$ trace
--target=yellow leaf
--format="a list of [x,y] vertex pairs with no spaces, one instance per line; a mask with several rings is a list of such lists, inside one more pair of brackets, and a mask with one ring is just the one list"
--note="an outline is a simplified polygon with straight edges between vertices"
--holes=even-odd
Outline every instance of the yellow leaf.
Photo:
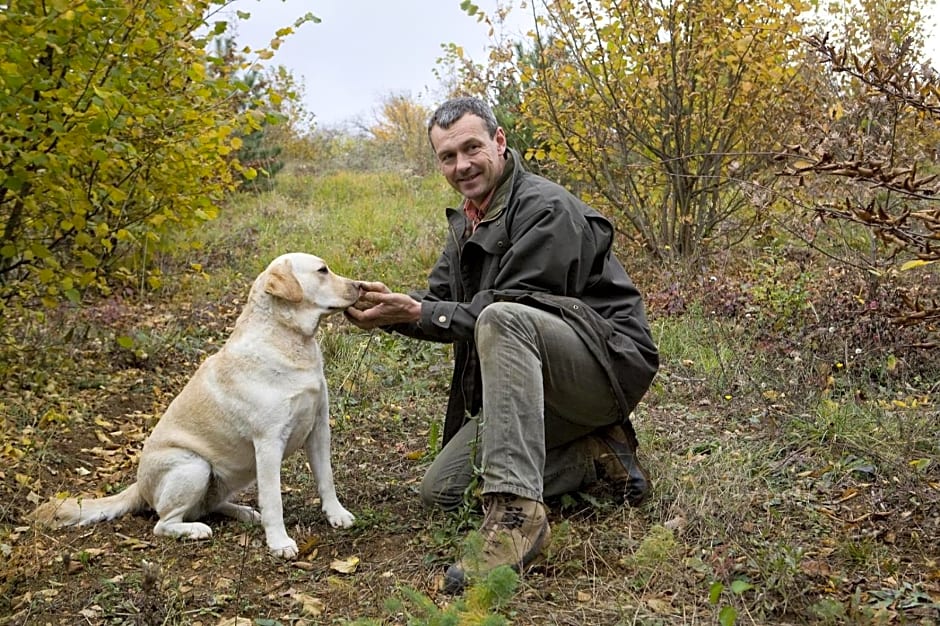
[[354,573],[358,567],[360,561],[359,557],[353,556],[346,559],[337,559],[332,561],[330,565],[331,569],[340,573],[349,574]]
[[299,550],[299,556],[308,556],[315,552],[320,542],[320,538],[316,535],[312,535],[304,542],[300,545]]
[[113,441],[106,435],[100,431],[96,431],[96,437],[98,441],[106,445],[111,446],[115,445]]
[[927,260],[918,259],[914,260],[908,261],[901,265],[901,271],[906,271],[934,263],[934,260]]

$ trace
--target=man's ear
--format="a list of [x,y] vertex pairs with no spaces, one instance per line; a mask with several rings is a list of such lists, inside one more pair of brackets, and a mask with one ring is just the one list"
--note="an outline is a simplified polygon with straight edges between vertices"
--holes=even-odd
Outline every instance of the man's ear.
[[289,260],[285,259],[280,263],[270,269],[265,286],[265,292],[275,297],[283,299],[287,301],[297,303],[303,301],[303,291],[301,286],[294,274]]

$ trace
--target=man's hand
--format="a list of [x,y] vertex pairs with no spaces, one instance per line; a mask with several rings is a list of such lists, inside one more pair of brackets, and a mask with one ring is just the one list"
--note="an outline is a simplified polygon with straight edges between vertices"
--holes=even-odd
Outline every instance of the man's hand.
[[421,304],[406,294],[392,293],[382,282],[364,282],[359,285],[364,292],[357,303],[344,312],[345,317],[359,328],[367,330],[392,324],[416,322],[420,320],[421,310]]
[[365,295],[369,293],[391,293],[390,289],[382,282],[377,282],[360,281],[360,299],[351,307],[360,311],[364,311],[375,306],[375,303],[365,298]]

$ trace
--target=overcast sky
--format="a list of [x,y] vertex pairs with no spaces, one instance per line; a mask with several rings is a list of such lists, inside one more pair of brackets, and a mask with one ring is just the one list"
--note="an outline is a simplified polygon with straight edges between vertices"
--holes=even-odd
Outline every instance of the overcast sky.
[[[453,43],[463,47],[472,58],[482,61],[489,30],[460,9],[460,0],[237,0],[231,8],[251,13],[251,20],[238,22],[236,41],[241,46],[266,47],[275,31],[309,12],[321,19],[321,23],[306,23],[285,41],[271,62],[289,68],[293,75],[304,82],[306,110],[316,115],[317,126],[337,126],[354,119],[375,120],[374,113],[383,98],[392,94],[405,94],[428,106],[437,105],[442,96],[433,72],[437,59],[443,56],[442,44]],[[495,10],[496,0],[475,0],[475,4],[487,12]],[[517,10],[521,22],[525,16]]]
[[[238,22],[237,43],[255,48],[266,47],[277,29],[291,24],[299,17],[309,12],[320,18],[322,22],[305,24],[286,40],[273,59],[273,63],[286,66],[305,85],[305,108],[315,114],[318,127],[341,126],[353,120],[373,121],[379,104],[386,96],[403,93],[428,106],[435,106],[443,97],[433,73],[437,59],[443,55],[442,44],[453,43],[462,46],[473,59],[482,62],[488,38],[487,27],[460,10],[460,0],[236,0],[231,9],[251,12],[251,20]],[[517,9],[509,30],[518,40],[531,24],[531,15]],[[929,49],[936,65],[940,66],[940,37],[932,34]],[[488,13],[495,10],[497,0],[474,0],[475,4]],[[929,31],[936,33],[936,19],[932,19]]]

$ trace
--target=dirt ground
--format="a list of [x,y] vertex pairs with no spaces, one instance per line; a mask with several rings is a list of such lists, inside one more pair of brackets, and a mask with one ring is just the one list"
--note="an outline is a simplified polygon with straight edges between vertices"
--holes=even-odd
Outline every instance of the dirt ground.
[[[225,519],[209,519],[215,535],[203,543],[152,536],[153,515],[132,516],[83,528],[51,530],[29,526],[25,517],[40,501],[56,493],[103,494],[122,489],[134,480],[135,456],[160,413],[203,358],[224,338],[239,308],[234,300],[197,311],[123,310],[116,324],[172,333],[172,349],[112,351],[93,336],[72,338],[69,348],[30,355],[6,377],[0,402],[6,422],[3,454],[10,462],[0,469],[0,543],[5,565],[0,575],[0,624],[7,626],[58,624],[257,626],[343,623],[368,617],[382,624],[403,624],[449,607],[455,600],[440,591],[440,575],[456,553],[461,538],[480,521],[475,510],[449,516],[422,508],[416,490],[427,464],[434,419],[444,411],[449,364],[432,365],[402,384],[398,369],[378,363],[353,377],[328,369],[332,395],[334,472],[340,500],[358,519],[353,529],[332,530],[320,512],[310,472],[300,454],[286,460],[283,471],[285,521],[303,551],[296,561],[286,563],[267,554],[262,530]],[[940,489],[935,468],[922,480],[814,458],[820,451],[799,443],[781,444],[778,456],[763,462],[746,458],[749,442],[764,442],[775,425],[746,419],[730,422],[726,408],[695,396],[685,376],[669,365],[663,375],[677,402],[646,406],[639,429],[656,486],[653,498],[639,509],[618,506],[602,494],[586,494],[550,503],[553,540],[544,561],[525,575],[518,591],[500,612],[513,624],[713,624],[725,605],[737,607],[737,623],[767,623],[748,614],[749,607],[765,607],[775,624],[846,623],[835,609],[831,618],[815,618],[837,597],[847,606],[870,606],[879,623],[938,624]],[[724,493],[723,479],[732,485],[735,457],[742,468],[757,467],[748,491]],[[714,598],[715,580],[725,582],[724,600]],[[409,343],[402,346],[401,362],[411,359]],[[241,502],[254,504],[254,493],[244,493]],[[789,546],[802,535],[809,547]],[[40,379],[20,374],[47,371]]]
[[[212,336],[200,351],[173,350],[161,355],[103,355],[97,341],[78,341],[50,378],[15,389],[12,376],[4,393],[6,409],[19,409],[22,423],[17,440],[6,439],[8,447],[29,450],[12,468],[2,470],[3,522],[12,529],[2,541],[7,565],[1,577],[3,603],[0,625],[78,624],[317,624],[371,617],[384,623],[405,623],[407,610],[390,612],[385,601],[402,597],[402,588],[414,589],[444,607],[454,599],[440,592],[440,576],[454,555],[463,532],[479,523],[475,511],[457,518],[422,508],[416,489],[428,461],[429,415],[440,415],[444,408],[447,368],[413,395],[367,401],[342,388],[332,393],[333,461],[337,490],[344,505],[358,517],[353,529],[331,529],[321,513],[312,477],[301,454],[289,458],[283,468],[285,522],[302,551],[297,561],[285,562],[268,555],[262,529],[219,517],[207,520],[215,535],[205,543],[153,536],[154,515],[138,515],[80,528],[50,530],[30,526],[26,516],[43,499],[57,493],[105,495],[123,489],[134,480],[137,452],[162,410],[235,317],[237,301],[216,311],[193,312],[189,324]],[[599,553],[591,556],[596,568],[573,579],[557,565],[536,567],[524,578],[515,609],[507,611],[514,623],[615,623],[626,609],[617,602],[618,592],[598,566],[612,568]],[[622,525],[625,539],[645,525],[636,511],[612,506],[602,513],[585,503],[569,503],[563,517],[570,525],[555,534],[584,535],[583,550],[593,551],[591,539],[600,516],[604,525]],[[155,327],[171,325],[168,311],[123,311],[136,318],[122,323]],[[254,492],[245,492],[240,502],[256,505]],[[328,372],[334,389],[342,384],[336,373]]]

